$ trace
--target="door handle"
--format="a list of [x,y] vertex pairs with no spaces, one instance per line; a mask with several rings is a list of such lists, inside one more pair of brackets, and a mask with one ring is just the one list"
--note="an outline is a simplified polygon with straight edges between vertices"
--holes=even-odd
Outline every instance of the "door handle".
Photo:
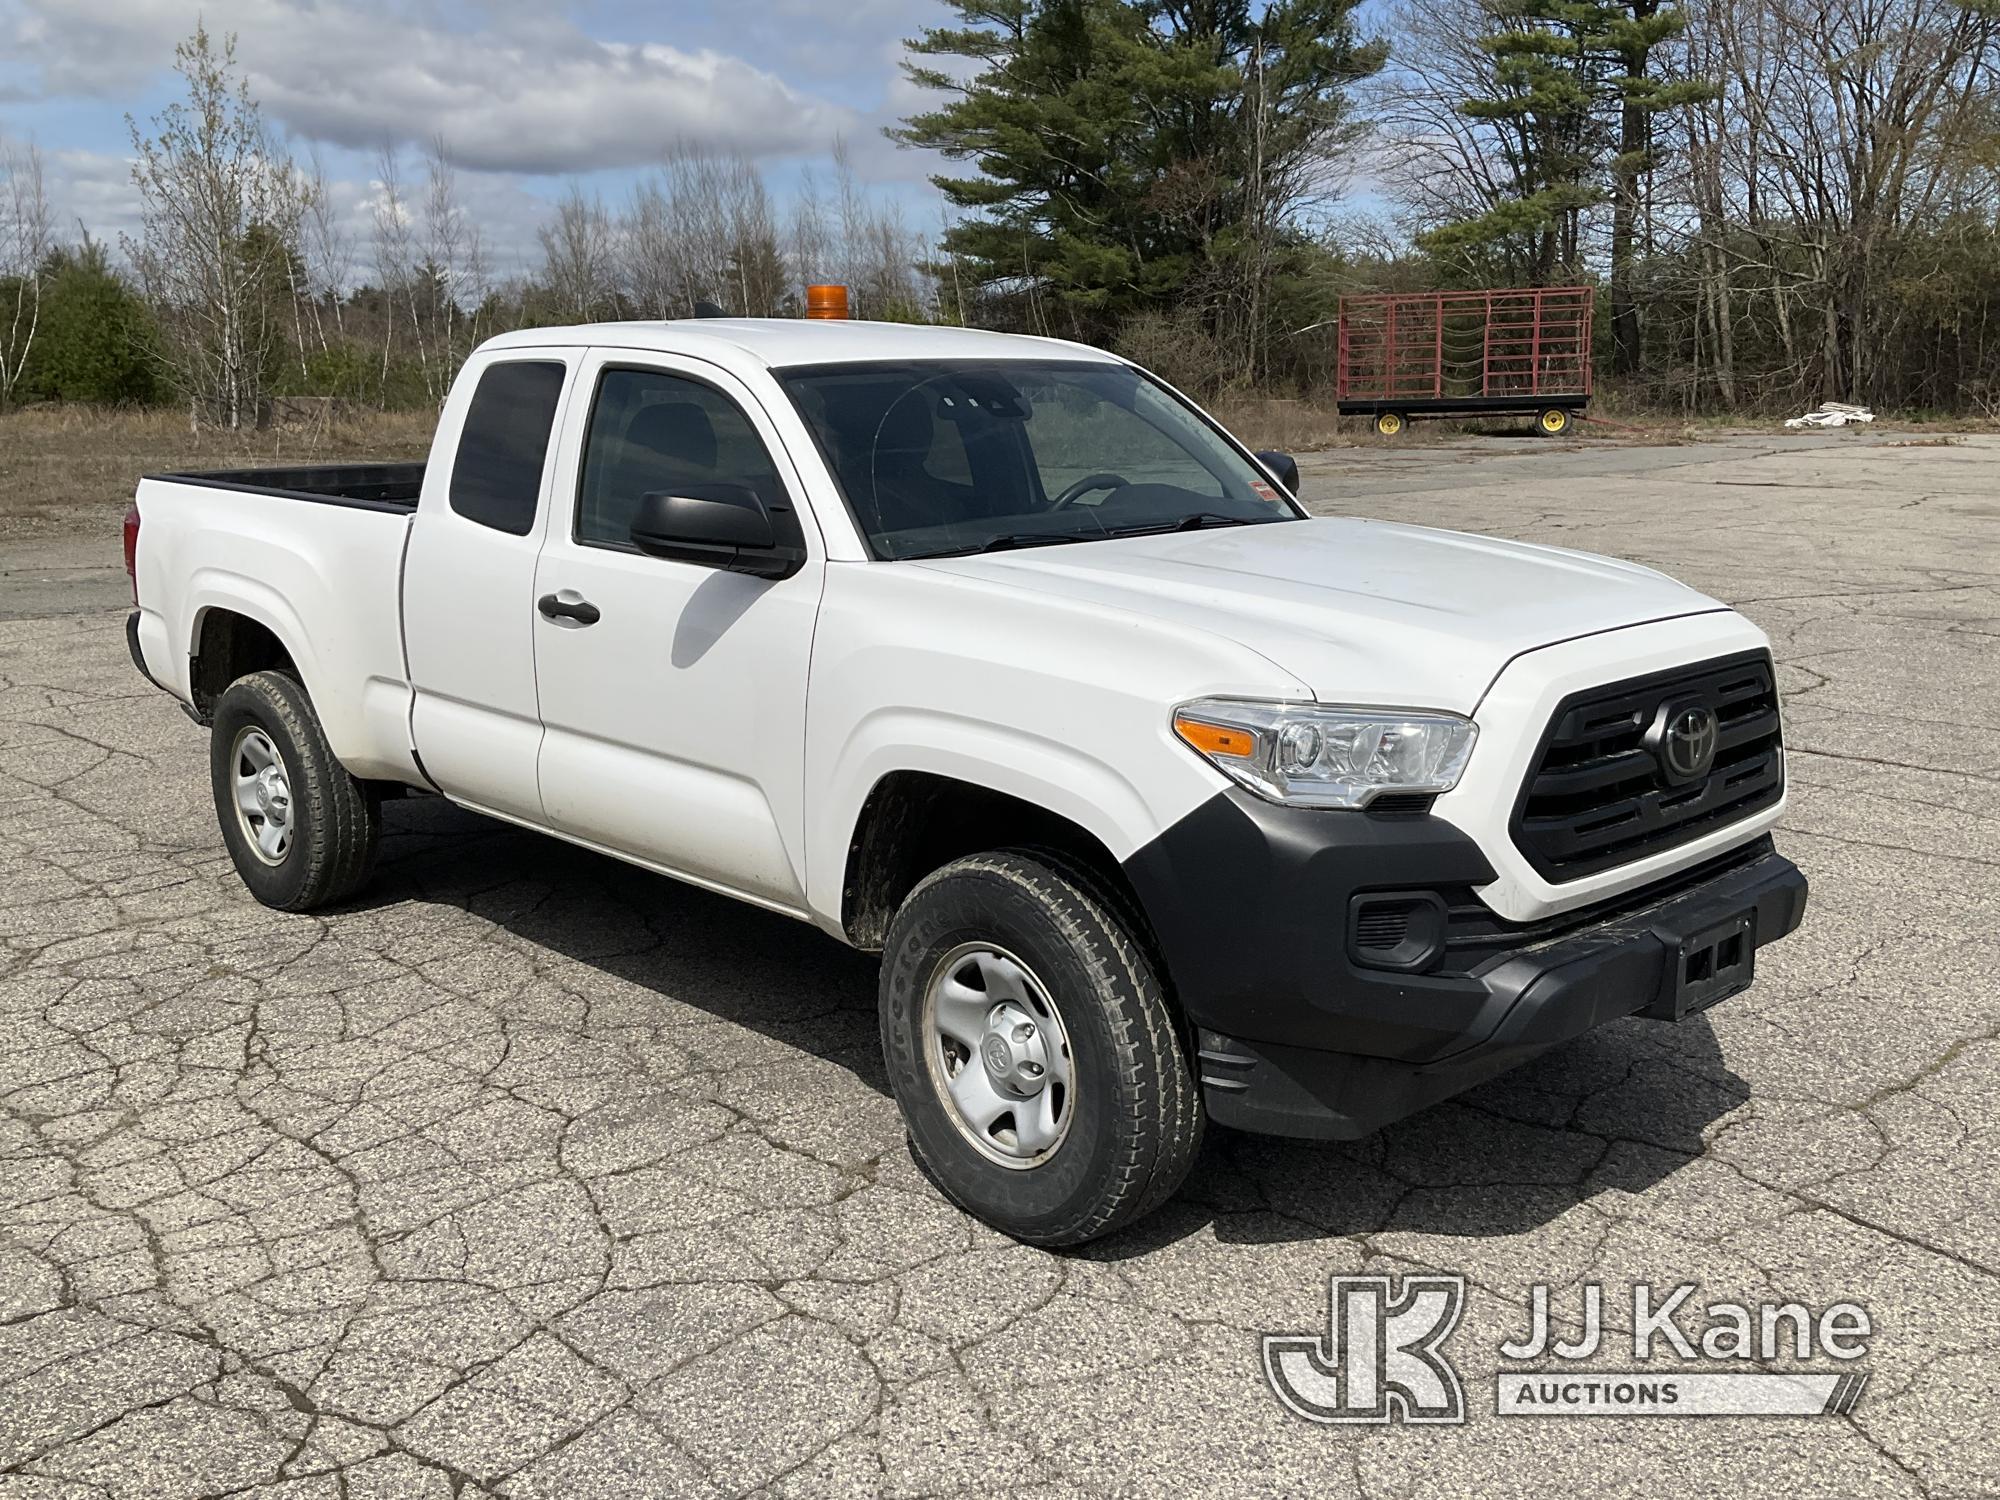
[[555,622],[569,622],[578,627],[596,624],[602,617],[598,608],[570,589],[559,592],[545,595],[538,600],[537,608],[544,617]]

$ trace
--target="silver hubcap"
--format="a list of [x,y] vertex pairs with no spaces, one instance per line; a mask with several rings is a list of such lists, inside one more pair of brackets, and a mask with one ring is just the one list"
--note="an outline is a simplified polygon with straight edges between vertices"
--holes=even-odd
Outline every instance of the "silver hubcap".
[[1050,1158],[1064,1140],[1074,1106],[1070,1044],[1060,1015],[1046,988],[1020,959],[990,944],[964,944],[948,953],[936,969],[926,992],[923,1015],[923,1045],[932,1081],[959,1131],[988,1158],[1008,1168],[1030,1168]]
[[240,730],[232,746],[231,760],[237,816],[246,840],[262,861],[273,866],[282,862],[289,850],[293,832],[293,804],[286,767],[272,740],[261,728],[251,727]]

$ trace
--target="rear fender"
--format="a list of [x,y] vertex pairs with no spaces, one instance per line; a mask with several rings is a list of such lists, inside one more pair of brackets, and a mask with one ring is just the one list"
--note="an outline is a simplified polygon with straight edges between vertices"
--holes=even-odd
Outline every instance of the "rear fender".
[[[185,653],[176,660],[174,691],[186,702],[193,703],[192,663],[200,648],[209,616],[218,610],[232,612],[267,629],[286,651],[314,707],[332,752],[351,773],[361,778],[421,782],[409,736],[409,692],[405,683],[364,674],[357,663],[332,662],[317,648],[297,609],[269,583],[220,569],[198,569],[190,579]],[[332,600],[320,601],[330,609]]]

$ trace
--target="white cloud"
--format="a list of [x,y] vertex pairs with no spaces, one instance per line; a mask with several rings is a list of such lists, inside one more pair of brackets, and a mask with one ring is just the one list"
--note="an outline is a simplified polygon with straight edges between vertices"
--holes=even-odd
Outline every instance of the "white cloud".
[[[200,11],[212,34],[236,32],[240,61],[269,118],[300,136],[365,150],[387,143],[418,143],[442,134],[455,160],[472,170],[535,173],[580,172],[652,162],[677,139],[762,157],[814,153],[858,123],[851,111],[797,90],[773,73],[716,50],[600,41],[581,32],[552,6],[488,6],[478,31],[456,31],[384,0],[207,0]],[[196,17],[186,0],[13,0],[12,12],[0,8],[0,37],[47,94],[127,95],[158,74]]]
[[[0,0],[0,87],[9,98],[0,127],[41,139],[60,233],[73,238],[78,221],[111,246],[137,229],[138,201],[114,121],[128,110],[145,126],[160,101],[179,92],[166,70],[199,17],[217,39],[234,32],[249,89],[300,160],[319,142],[328,146],[331,197],[356,245],[355,276],[370,276],[374,155],[385,145],[402,154],[405,194],[421,195],[421,150],[440,134],[459,172],[458,191],[499,278],[530,271],[539,259],[537,229],[550,215],[552,190],[527,174],[578,174],[615,204],[626,194],[625,169],[654,163],[676,142],[742,152],[771,164],[783,211],[790,160],[811,165],[823,193],[831,188],[827,152],[842,138],[857,176],[902,204],[911,227],[931,225],[939,211],[924,177],[948,165],[931,153],[901,150],[883,137],[880,127],[932,101],[896,73],[901,38],[946,15],[938,0],[592,0],[585,34],[561,0]],[[78,120],[81,103],[101,123],[84,143],[38,127],[43,102]]]
[[125,156],[78,149],[44,149],[44,182],[57,239],[66,242],[80,238],[79,225],[116,252],[120,235],[137,233],[139,201],[130,179],[131,163]]
[[[57,239],[70,243],[80,238],[79,226],[119,256],[122,236],[136,236],[140,227],[140,199],[130,177],[131,161],[124,155],[73,149],[44,150],[44,177]],[[549,204],[506,175],[464,173],[457,178],[456,191],[469,222],[477,227],[491,276],[501,282],[531,271],[539,256],[538,229],[548,216]],[[372,237],[375,211],[383,185],[374,179],[330,178],[326,184],[334,219],[351,244],[350,282],[366,282],[374,276]],[[422,163],[405,159],[403,193],[412,213],[421,211]]]

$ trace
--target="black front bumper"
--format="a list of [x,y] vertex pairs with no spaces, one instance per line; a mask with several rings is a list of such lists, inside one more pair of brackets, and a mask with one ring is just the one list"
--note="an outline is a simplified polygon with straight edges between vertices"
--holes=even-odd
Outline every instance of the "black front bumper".
[[1356,893],[1427,888],[1458,897],[1495,877],[1475,845],[1453,826],[1430,816],[1387,818],[1285,809],[1227,792],[1127,863],[1198,1041],[1198,1066],[1209,1115],[1220,1123],[1263,1133],[1322,1138],[1354,1138],[1469,1087],[1606,1022],[1639,1013],[1670,1015],[1689,997],[1680,961],[1683,943],[1746,918],[1745,945],[1751,952],[1794,931],[1806,904],[1806,878],[1765,839],[1651,888],[1550,923],[1515,926],[1489,918],[1424,973],[1392,972],[1356,961],[1344,918]]

